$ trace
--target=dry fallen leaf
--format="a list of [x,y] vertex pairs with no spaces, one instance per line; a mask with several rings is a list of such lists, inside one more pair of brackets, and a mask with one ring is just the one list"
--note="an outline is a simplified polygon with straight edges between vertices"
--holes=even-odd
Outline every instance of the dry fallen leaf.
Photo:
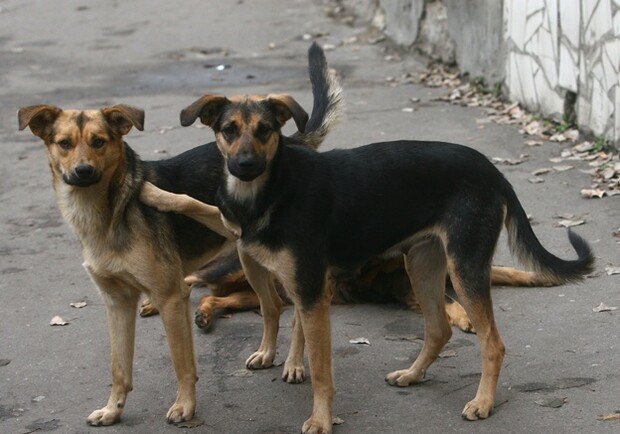
[[620,267],[616,267],[608,266],[605,268],[606,274],[612,276],[610,275],[620,274]]
[[532,177],[528,178],[528,180],[529,182],[535,184],[539,183],[543,183],[545,181],[544,178],[538,177]]
[[59,316],[55,316],[51,319],[50,324],[52,326],[63,326],[69,324],[69,323]]
[[574,166],[566,165],[561,165],[559,166],[554,166],[553,169],[558,172],[563,172],[568,170],[573,169]]
[[229,376],[236,377],[248,377],[253,375],[253,372],[248,369],[240,369],[229,374]]
[[537,400],[534,402],[537,404],[544,407],[555,408],[559,408],[563,406],[567,401],[567,397],[551,397],[553,398],[549,398]]
[[541,168],[532,172],[532,175],[536,176],[544,174],[546,174],[553,171],[553,169],[551,168]]
[[70,306],[76,308],[82,308],[86,306],[87,304],[86,302],[82,301],[80,302],[74,302],[70,303]]
[[441,352],[438,357],[441,358],[447,358],[456,357],[457,355],[456,351],[454,350],[446,350],[442,352]]
[[602,198],[606,194],[605,190],[599,189],[582,189],[580,193],[583,197],[590,198]]
[[593,307],[593,311],[597,313],[601,312],[605,312],[617,310],[617,307],[612,306],[608,306],[602,302],[601,301],[600,305],[594,308]]
[[363,337],[358,337],[360,338],[357,338],[349,340],[349,343],[353,344],[370,345],[370,343],[368,339]]
[[206,422],[204,420],[198,417],[194,417],[194,418],[188,421],[179,422],[174,424],[176,427],[183,428],[194,428],[202,425]]
[[558,226],[565,227],[567,228],[584,224],[586,222],[583,220],[559,220],[557,224]]
[[606,414],[608,415],[603,415],[599,416],[598,420],[605,421],[616,420],[620,420],[620,412],[615,412],[617,413]]
[[340,425],[344,423],[344,420],[341,418],[337,416],[333,416],[332,423],[334,425]]

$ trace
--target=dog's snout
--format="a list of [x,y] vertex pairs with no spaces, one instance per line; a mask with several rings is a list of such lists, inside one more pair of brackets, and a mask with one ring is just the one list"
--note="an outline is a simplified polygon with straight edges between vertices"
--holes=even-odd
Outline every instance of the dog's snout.
[[93,177],[96,173],[96,169],[92,166],[88,164],[80,164],[75,167],[74,172],[77,178],[85,180],[87,180]]
[[82,187],[86,187],[97,183],[101,178],[101,172],[97,170],[94,166],[86,163],[80,163],[70,172],[62,176],[64,180],[67,184]]
[[258,159],[253,155],[242,155],[237,158],[237,164],[238,164],[240,168],[248,169],[253,168],[258,164]]
[[244,181],[251,181],[264,172],[266,165],[266,160],[263,158],[254,154],[249,153],[239,154],[228,160],[228,169],[232,175]]

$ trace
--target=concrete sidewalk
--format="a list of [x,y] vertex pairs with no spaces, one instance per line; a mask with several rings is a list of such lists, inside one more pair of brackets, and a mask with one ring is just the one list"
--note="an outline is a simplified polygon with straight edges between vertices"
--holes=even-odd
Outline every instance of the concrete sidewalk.
[[[590,185],[587,162],[575,161],[571,170],[546,175],[544,184],[527,182],[534,170],[552,165],[548,160],[570,145],[551,143],[529,148],[515,127],[482,122],[483,111],[435,101],[447,91],[385,80],[422,69],[420,59],[386,60],[382,45],[367,44],[363,27],[346,25],[326,15],[326,3],[297,0],[265,0],[225,2],[141,0],[127,2],[0,0],[0,140],[4,156],[0,162],[0,275],[0,432],[123,433],[183,432],[232,433],[297,433],[312,409],[310,384],[289,385],[280,381],[280,367],[254,372],[244,370],[244,360],[257,348],[261,334],[261,318],[253,311],[219,319],[212,333],[195,332],[199,374],[197,415],[206,422],[193,430],[166,425],[164,416],[175,395],[175,379],[160,318],[138,319],[134,383],[121,424],[105,428],[87,427],[85,417],[104,404],[110,388],[109,348],[103,303],[81,265],[80,245],[57,211],[42,143],[28,132],[17,132],[16,108],[45,102],[65,108],[90,108],[120,102],[146,109],[146,131],[130,133],[126,141],[146,159],[165,158],[213,139],[210,129],[178,126],[179,110],[207,91],[227,94],[289,92],[308,109],[311,105],[304,34],[319,35],[319,43],[336,47],[327,53],[330,64],[342,74],[347,108],[346,118],[328,139],[324,150],[398,138],[432,139],[468,144],[490,157],[516,158],[526,152],[531,157],[520,165],[501,166],[536,225],[533,229],[546,247],[563,258],[573,258],[564,228],[556,227],[557,215],[571,213],[587,221],[575,230],[590,241],[598,259],[597,272],[582,284],[551,288],[498,289],[494,291],[495,318],[508,350],[498,388],[495,414],[486,421],[466,422],[459,416],[464,405],[475,393],[480,371],[478,338],[455,331],[449,346],[455,356],[438,360],[428,372],[429,382],[410,388],[392,388],[383,381],[385,373],[408,366],[420,350],[423,318],[398,306],[341,306],[333,308],[333,350],[337,391],[333,413],[345,421],[334,433],[388,432],[571,433],[619,433],[620,420],[600,421],[598,417],[620,411],[619,311],[594,313],[600,303],[620,307],[620,275],[607,276],[604,266],[620,266],[620,246],[611,233],[620,226],[620,196],[596,200],[581,199],[579,190]],[[284,312],[277,364],[283,363],[290,340],[291,308]],[[496,263],[513,264],[502,239]],[[70,322],[65,327],[50,327],[50,319],[57,314]],[[371,346],[350,345],[349,339],[367,337]],[[541,405],[555,397],[564,404],[559,409]],[[204,292],[197,290],[191,295],[194,307]],[[68,306],[80,300],[88,303],[82,310]]]

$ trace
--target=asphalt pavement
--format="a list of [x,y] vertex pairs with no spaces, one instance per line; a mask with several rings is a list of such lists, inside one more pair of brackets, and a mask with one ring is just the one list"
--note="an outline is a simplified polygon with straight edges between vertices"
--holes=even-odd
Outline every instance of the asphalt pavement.
[[[94,108],[123,102],[146,109],[146,131],[129,133],[126,140],[145,159],[166,158],[213,139],[209,128],[179,127],[178,112],[205,92],[226,94],[288,92],[309,109],[311,97],[306,67],[306,51],[312,38],[326,46],[329,63],[341,74],[347,114],[322,149],[356,146],[374,141],[404,138],[442,140],[470,145],[490,157],[515,159],[526,152],[530,157],[521,164],[501,166],[533,220],[535,232],[548,249],[566,259],[573,254],[564,229],[557,226],[559,215],[571,214],[586,221],[574,230],[590,241],[598,260],[596,272],[582,283],[551,288],[500,288],[493,291],[496,319],[507,349],[493,416],[486,421],[466,422],[459,415],[465,403],[474,396],[481,371],[477,337],[455,331],[445,354],[429,369],[427,383],[408,388],[392,388],[383,381],[385,373],[408,366],[421,348],[422,317],[399,306],[358,305],[333,307],[333,349],[336,387],[334,414],[343,420],[334,433],[388,432],[567,433],[620,433],[620,420],[598,420],[620,411],[620,311],[593,312],[602,302],[611,307],[620,306],[620,275],[608,275],[604,267],[620,267],[620,239],[611,234],[620,227],[620,196],[601,199],[583,199],[578,192],[591,184],[587,161],[573,161],[573,169],[548,173],[543,183],[530,183],[533,171],[547,166],[569,144],[553,142],[530,148],[516,127],[488,122],[482,109],[455,106],[436,99],[447,91],[389,79],[422,70],[426,63],[415,56],[386,55],[386,43],[369,36],[363,23],[344,24],[328,3],[306,0],[172,1],[0,0],[0,244],[0,432],[116,433],[191,432],[220,433],[297,433],[312,407],[310,384],[290,385],[280,381],[281,366],[253,373],[244,369],[244,360],[257,348],[261,334],[261,317],[254,311],[219,318],[211,333],[194,330],[199,372],[197,416],[205,422],[194,428],[179,428],[165,423],[165,413],[175,397],[175,379],[160,318],[138,319],[133,390],[120,423],[103,429],[86,426],[86,416],[105,403],[110,389],[109,346],[102,300],[81,265],[80,245],[56,208],[43,144],[27,131],[17,132],[16,110],[25,105],[47,103],[66,108]],[[283,363],[290,340],[290,307],[283,314],[276,365]],[[513,264],[503,237],[497,251],[496,263]],[[56,314],[68,321],[68,326],[49,326]],[[194,307],[205,290],[198,288],[191,296]],[[369,340],[370,346],[349,343],[360,336]],[[69,305],[77,302],[87,302],[81,309]]]

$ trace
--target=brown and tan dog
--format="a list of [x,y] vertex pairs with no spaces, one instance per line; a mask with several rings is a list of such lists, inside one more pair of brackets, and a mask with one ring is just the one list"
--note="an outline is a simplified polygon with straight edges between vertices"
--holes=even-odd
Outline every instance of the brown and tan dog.
[[[223,159],[214,142],[197,147],[167,160],[142,161],[122,138],[134,127],[143,130],[144,111],[123,104],[96,110],[65,110],[49,105],[35,105],[18,110],[19,130],[30,127],[32,133],[44,140],[59,210],[80,239],[85,268],[100,291],[105,302],[111,346],[112,389],[107,404],[89,415],[86,422],[93,425],[109,425],[120,421],[128,394],[132,389],[132,372],[137,304],[142,293],[149,297],[149,306],[161,313],[166,332],[178,383],[177,398],[167,414],[168,423],[192,419],[195,409],[196,369],[189,304],[190,287],[183,278],[223,252],[236,248],[215,209],[217,217],[209,228],[186,216],[161,213],[141,203],[138,196],[146,180],[173,192],[188,194],[206,203],[214,203],[217,189],[223,180]],[[293,106],[300,131],[293,135],[296,144],[310,148],[318,147],[340,111],[339,85],[329,72],[321,50],[308,59],[314,98],[322,101],[309,118],[300,106]],[[260,273],[254,278],[248,266],[250,278],[255,287],[272,296],[262,302],[265,324],[265,337],[250,366],[272,365],[281,304],[278,299],[269,273]],[[273,96],[273,104],[283,106],[290,102],[288,97]]]

